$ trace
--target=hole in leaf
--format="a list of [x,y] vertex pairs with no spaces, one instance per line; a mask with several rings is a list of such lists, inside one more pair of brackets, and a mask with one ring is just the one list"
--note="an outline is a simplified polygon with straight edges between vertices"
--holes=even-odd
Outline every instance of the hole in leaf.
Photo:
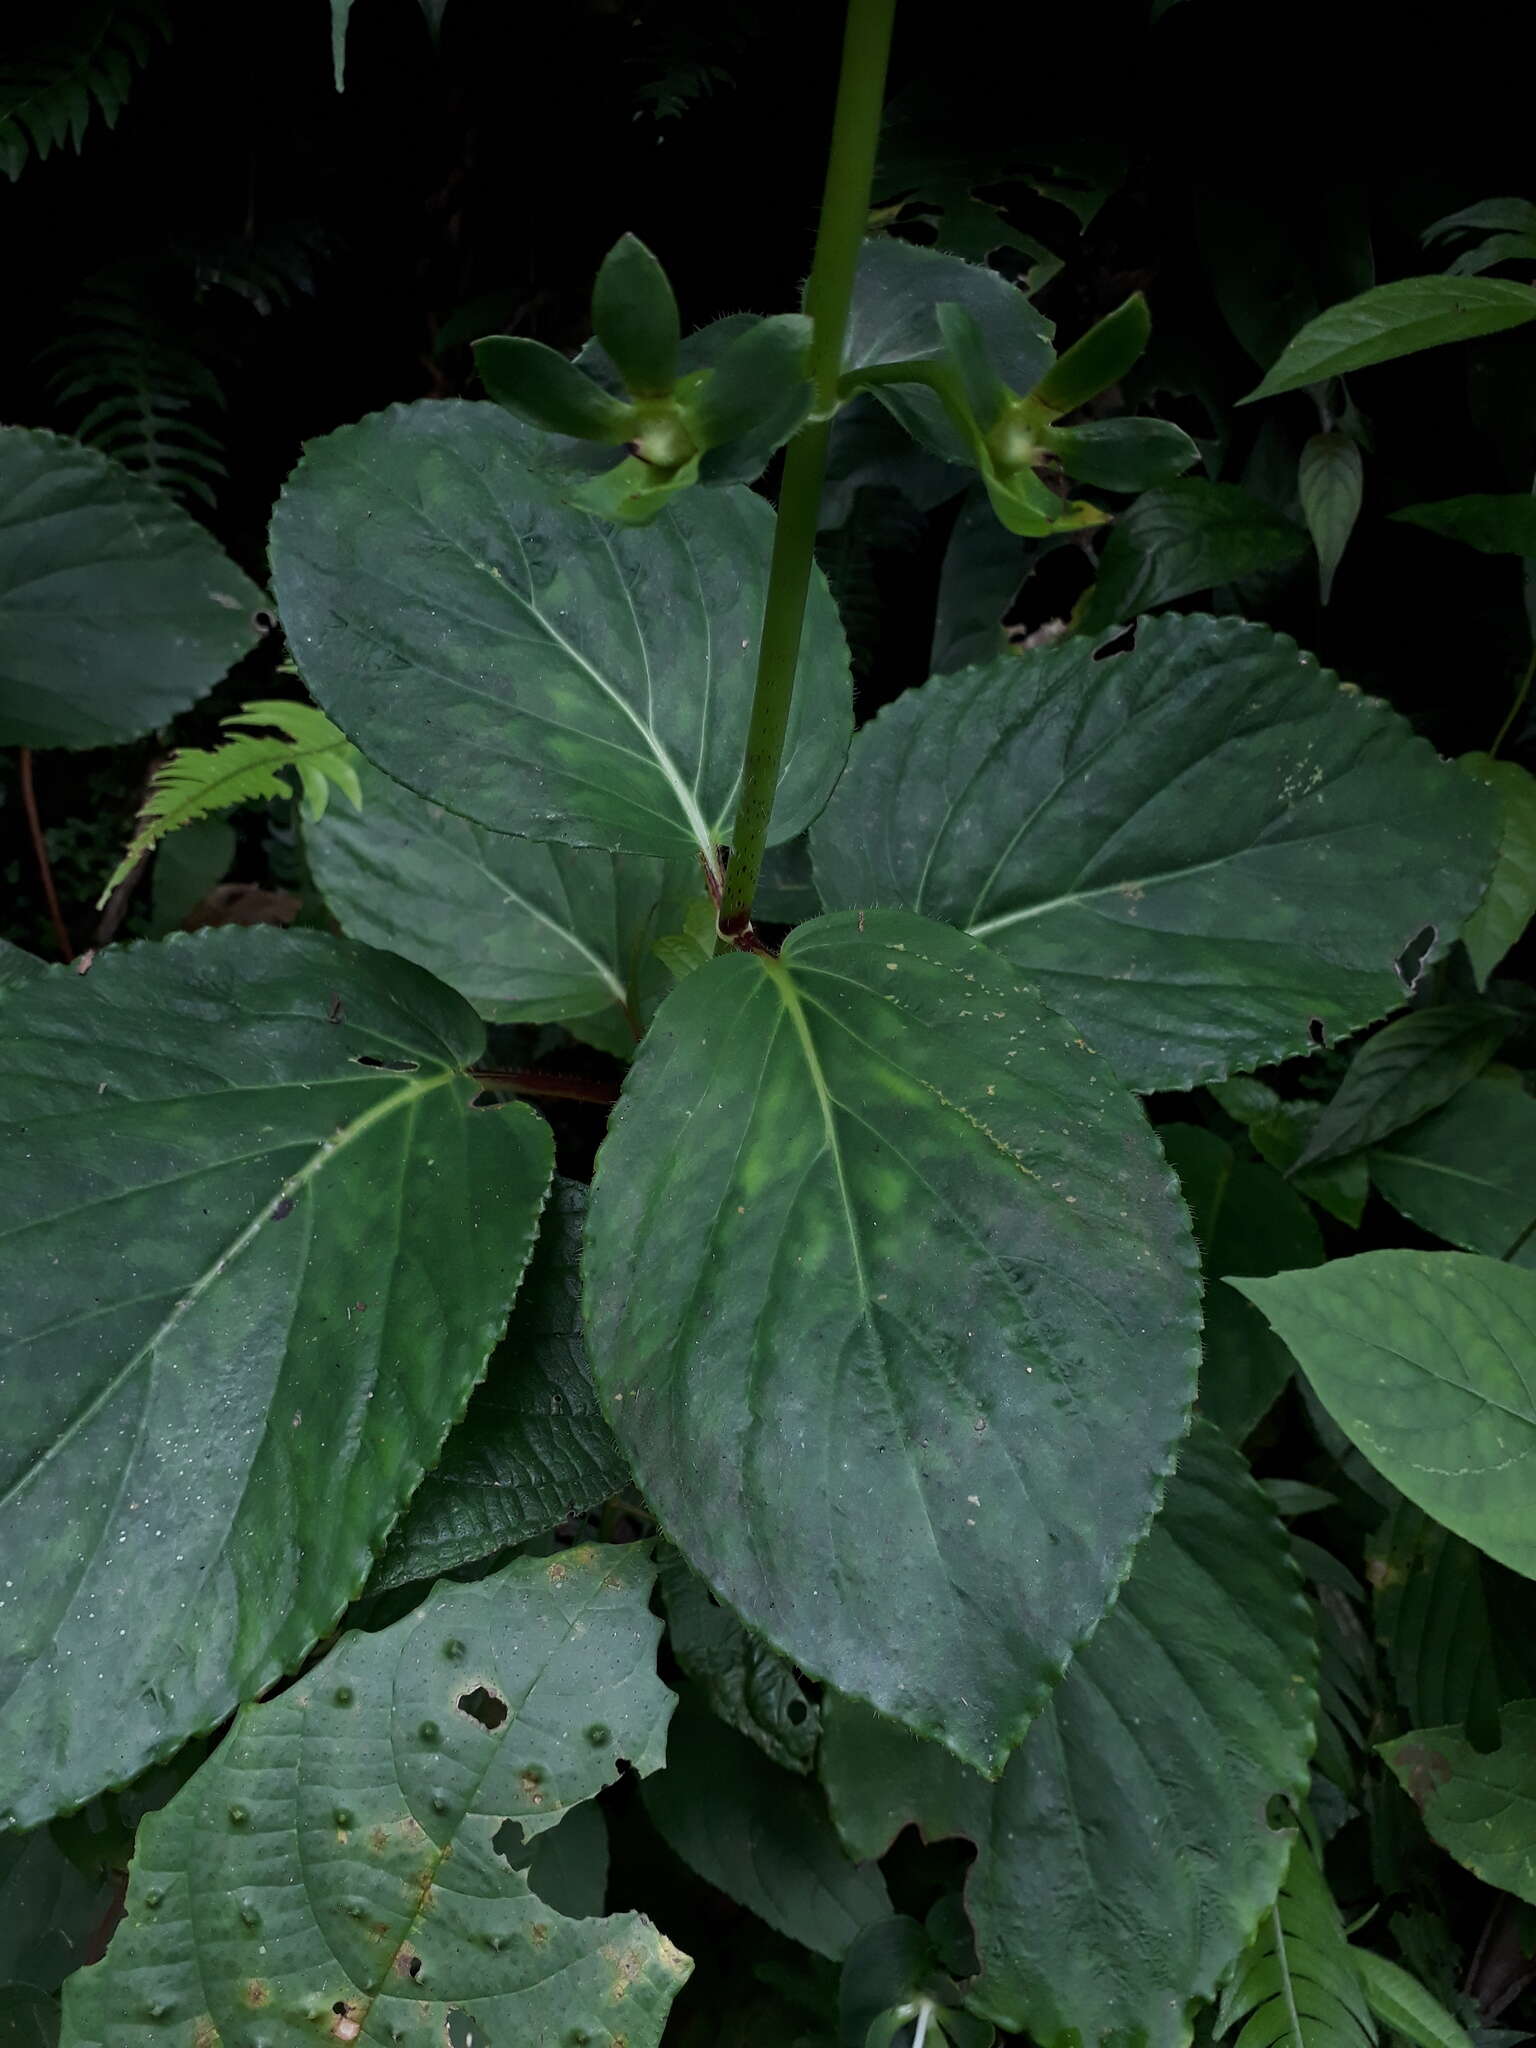
[[493,1691],[480,1684],[459,1696],[456,1702],[458,1710],[476,1721],[490,1732],[506,1723],[509,1709],[506,1702]]
[[1435,943],[1438,933],[1435,925],[1425,925],[1396,958],[1395,970],[1407,994],[1414,993],[1422,975],[1427,957]]
[[491,2048],[490,2036],[479,2028],[469,2014],[458,2008],[453,2008],[447,2013],[444,2024],[444,2037],[449,2048]]
[[791,1723],[797,1725],[801,1724],[806,1720],[808,1713],[808,1707],[805,1701],[796,1699],[789,1702],[786,1709],[787,1717]]
[[269,633],[275,629],[277,622],[275,614],[269,610],[259,608],[251,614],[251,624],[256,631],[263,634]]
[[1103,641],[1094,649],[1092,658],[1096,661],[1104,660],[1133,650],[1136,644],[1136,626],[1134,622]]
[[418,1071],[418,1063],[409,1059],[403,1060],[389,1059],[371,1054],[354,1055],[353,1063],[366,1067],[394,1072],[410,1073]]
[[1308,1034],[1310,1041],[1315,1048],[1322,1050],[1327,1049],[1327,1040],[1326,1031],[1322,1020],[1314,1016],[1308,1021]]

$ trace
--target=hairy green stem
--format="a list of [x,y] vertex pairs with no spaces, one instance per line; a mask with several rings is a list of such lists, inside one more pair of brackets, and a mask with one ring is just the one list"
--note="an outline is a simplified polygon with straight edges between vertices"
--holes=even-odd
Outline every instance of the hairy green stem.
[[759,647],[754,696],[743,762],[742,790],[718,919],[720,936],[735,939],[747,930],[766,845],[789,716],[810,580],[830,426],[838,405],[843,340],[869,208],[895,0],[849,0],[833,132],[815,253],[804,304],[814,324],[808,364],[814,392],[811,419],[787,450]]

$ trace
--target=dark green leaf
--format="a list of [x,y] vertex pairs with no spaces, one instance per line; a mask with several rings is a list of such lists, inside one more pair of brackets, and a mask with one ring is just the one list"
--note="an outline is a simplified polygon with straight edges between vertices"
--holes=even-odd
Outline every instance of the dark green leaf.
[[1189,1205],[1206,1281],[1199,1401],[1201,1412],[1239,1443],[1263,1417],[1290,1377],[1292,1358],[1251,1304],[1216,1283],[1225,1275],[1268,1273],[1318,1264],[1324,1256],[1321,1235],[1306,1203],[1268,1166],[1239,1158],[1219,1136],[1194,1125],[1161,1126],[1158,1134]]
[[1485,553],[1536,556],[1536,494],[1518,493],[1469,495],[1407,508],[1391,516],[1398,520],[1465,543]]
[[[707,447],[729,453],[731,445],[756,441],[766,426],[771,429],[770,449],[789,437],[808,410],[813,392],[805,370],[812,323],[800,315],[779,315],[755,323],[720,351],[711,371],[689,403],[689,412],[697,419]],[[701,466],[706,481],[725,480],[711,476],[707,465]]]
[[1296,1163],[1304,1170],[1375,1144],[1447,1102],[1479,1074],[1508,1035],[1515,1021],[1511,1014],[1490,1004],[1466,1003],[1424,1007],[1392,1021],[1366,1041],[1354,1055],[1337,1092],[1324,1107]]
[[711,1709],[723,1721],[751,1739],[776,1765],[801,1773],[809,1772],[819,1736],[819,1714],[787,1660],[754,1636],[719,1602],[676,1550],[667,1549],[660,1558],[659,1575],[668,1620],[670,1645],[681,1669],[698,1684]]
[[801,922],[817,914],[821,906],[815,888],[808,841],[802,837],[769,849],[765,857],[754,904],[754,915],[758,920],[789,925]]
[[1318,558],[1321,602],[1328,604],[1335,575],[1358,516],[1363,494],[1363,462],[1358,444],[1345,433],[1335,431],[1315,434],[1304,445],[1299,463],[1298,486],[1303,514]]
[[0,938],[0,996],[43,973],[48,963],[6,940]]
[[57,2048],[61,2019],[59,2004],[53,1996],[23,1985],[0,1986],[0,2048]]
[[609,251],[598,271],[593,291],[592,322],[596,338],[617,368],[630,392],[640,397],[656,398],[669,394],[678,375],[680,323],[676,301],[664,270],[652,252],[632,234],[625,234]]
[[208,534],[163,491],[93,450],[46,431],[0,428],[0,745],[83,748],[135,738],[163,724],[201,697],[257,639],[254,614],[264,602],[261,592],[226,558]]
[[1371,1176],[1389,1201],[1421,1228],[1460,1248],[1536,1267],[1536,1102],[1513,1076],[1481,1078],[1432,1115],[1377,1147],[1371,1155]]
[[1488,1884],[1536,1905],[1536,1698],[1506,1706],[1501,1716],[1502,1740],[1491,1752],[1476,1749],[1459,1726],[1420,1729],[1381,1746],[1381,1754],[1419,1807],[1431,1836],[1449,1853]]
[[102,1963],[70,1979],[65,1999],[65,2048],[130,2048],[160,2040],[249,2043],[253,2023],[284,2048],[314,2039],[388,2041],[405,2048],[442,2048],[451,2014],[490,2042],[610,2040],[621,2025],[631,2048],[654,2048],[690,1964],[638,1914],[601,1921],[563,1919],[492,1847],[503,1820],[536,1837],[615,1779],[622,1758],[643,1775],[661,1767],[672,1697],[654,1673],[658,1626],[646,1606],[653,1576],[643,1550],[590,1548],[516,1562],[472,1586],[445,1586],[400,1622],[376,1635],[350,1634],[292,1689],[243,1711],[227,1739],[169,1805],[144,1823],[121,1924]]
[[647,1814],[671,1849],[700,1876],[783,1934],[819,1954],[839,1960],[862,1928],[891,1915],[891,1903],[877,1867],[857,1867],[842,1850],[818,1786],[780,1771],[754,1745],[719,1722],[686,1688],[668,1738],[666,1770],[647,1783],[642,1794]]
[[533,426],[548,432],[613,445],[632,439],[637,425],[634,409],[604,389],[581,368],[556,351],[530,338],[496,335],[477,341],[474,346],[475,367],[491,400]]
[[839,1826],[854,1855],[876,1855],[911,1821],[929,1837],[960,1833],[978,1844],[965,1895],[983,1968],[968,2003],[1004,2028],[1026,2032],[1043,2048],[1116,2042],[1180,2048],[1191,2039],[1190,2013],[1235,1960],[1284,1871],[1290,1838],[1266,1825],[1266,1801],[1304,1786],[1314,1710],[1312,1624],[1280,1527],[1237,1453],[1210,1426],[1198,1423],[1183,1449],[1162,1510],[1114,1607],[1075,1661],[998,1784],[991,1786],[942,1753],[839,1698],[827,1703],[822,1768]]
[[593,1507],[626,1483],[627,1467],[593,1392],[582,1341],[579,1306],[579,1259],[588,1195],[582,1185],[557,1177],[508,1330],[434,1470],[423,1480],[367,1584],[370,1593],[437,1576],[546,1532],[568,1517]]
[[1376,2036],[1369,2000],[1328,1886],[1303,1838],[1297,1837],[1280,1896],[1267,1911],[1233,1981],[1223,1991],[1215,2022],[1218,2034],[1235,2037],[1232,2048],[1373,2048]]
[[[636,1060],[599,1161],[586,1260],[586,1322],[596,1381],[648,1499],[693,1566],[752,1628],[800,1664],[995,1772],[1104,1608],[1146,1523],[1194,1387],[1194,1248],[1153,1137],[1103,1066],[987,948],[922,918],[886,913],[824,917],[796,929],[780,957],[717,957],[669,996]],[[892,1598],[891,1559],[901,1559],[900,1600]]]
[[1139,492],[1171,481],[1198,461],[1199,451],[1193,439],[1174,423],[1160,420],[1125,417],[1090,422],[1071,428],[1052,428],[1041,439],[1061,461],[1067,475],[1078,482],[1117,492]]
[[1296,1190],[1352,1228],[1359,1227],[1370,1190],[1370,1176],[1366,1154],[1353,1155],[1316,1170],[1296,1172],[1296,1163],[1322,1109],[1316,1102],[1283,1099],[1274,1089],[1248,1075],[1213,1085],[1211,1093],[1223,1110],[1247,1128],[1248,1135],[1263,1158],[1285,1175]]
[[1496,828],[1495,809],[1382,704],[1340,683],[1286,638],[1241,622],[1183,617],[1144,623],[1133,651],[1100,660],[1081,638],[939,679],[899,698],[858,734],[843,781],[811,835],[818,889],[828,906],[901,906],[966,927],[1026,973],[1135,1087],[1177,1088],[1311,1049],[1313,1021],[1337,1037],[1400,1003],[1406,990],[1396,961],[1427,925],[1443,950],[1479,898]]
[[1479,752],[1460,757],[1456,765],[1466,774],[1490,787],[1501,803],[1502,827],[1494,867],[1483,899],[1462,931],[1462,939],[1481,987],[1536,915],[1536,777],[1517,765]]
[[1295,334],[1245,404],[1428,348],[1499,332],[1536,318],[1536,292],[1526,285],[1492,279],[1432,276],[1399,280],[1373,288],[1324,311]]
[[1030,395],[1053,415],[1070,413],[1121,380],[1143,353],[1150,333],[1150,319],[1144,297],[1139,292],[1132,295],[1073,344],[1035,385]]
[[839,1987],[839,2038],[842,2048],[869,2048],[916,2036],[909,2023],[927,2018],[926,2038],[953,2043],[956,2048],[989,2048],[995,2036],[990,2023],[962,2009],[959,1991],[943,1969],[928,1929],[903,1915],[868,1925],[852,1944],[844,1960]]
[[940,576],[930,668],[940,675],[1005,653],[1003,617],[1015,596],[1025,573],[1026,551],[994,515],[984,486],[978,482],[968,490],[950,535]]
[[591,1801],[569,1809],[554,1827],[525,1841],[518,1823],[510,1820],[495,1837],[494,1847],[510,1868],[524,1872],[534,1893],[559,1913],[573,1920],[601,1916],[605,1903],[609,1858],[607,1828],[601,1807]]
[[114,1895],[111,1884],[84,1876],[57,1848],[46,1829],[26,1835],[0,1835],[0,1986],[26,1985],[50,1994],[87,1959],[89,1943],[107,1916]]
[[671,980],[651,950],[656,939],[679,925],[691,900],[705,900],[697,865],[536,842],[484,829],[420,797],[365,763],[360,763],[361,811],[337,803],[304,829],[313,874],[331,912],[349,936],[412,959],[462,994],[483,1016],[496,1021],[565,1022],[581,1036],[627,1058]]
[[1229,1282],[1258,1304],[1293,1352],[1329,1414],[1383,1476],[1436,1519],[1515,1570],[1536,1577],[1536,1521],[1530,1510],[1536,1461],[1536,1386],[1523,1368],[1536,1341],[1536,1274],[1480,1256],[1385,1249],[1337,1261],[1314,1271]]
[[481,1027],[463,1001],[405,962],[317,934],[228,929],[102,955],[85,977],[60,968],[10,994],[0,1063],[11,1154],[28,1162],[5,1186],[5,1482],[0,1541],[8,1561],[0,1716],[0,1805],[24,1826],[128,1779],[291,1669],[362,1585],[376,1550],[479,1379],[519,1281],[550,1171],[549,1127],[523,1105],[476,1112],[463,1066],[481,1052]]
[[1144,493],[1117,519],[1099,563],[1099,575],[1079,623],[1082,631],[1093,634],[1173,600],[1261,571],[1283,567],[1304,553],[1308,541],[1300,529],[1239,486],[1186,478]]
[[[394,779],[491,829],[642,854],[689,859],[731,837],[774,518],[762,499],[743,489],[686,494],[644,531],[617,530],[539,497],[516,425],[488,406],[432,402],[397,408],[312,444],[279,503],[272,534],[274,570],[286,628],[305,678],[339,724]],[[820,808],[842,765],[851,715],[846,650],[826,585],[815,578],[771,837],[792,838]]]

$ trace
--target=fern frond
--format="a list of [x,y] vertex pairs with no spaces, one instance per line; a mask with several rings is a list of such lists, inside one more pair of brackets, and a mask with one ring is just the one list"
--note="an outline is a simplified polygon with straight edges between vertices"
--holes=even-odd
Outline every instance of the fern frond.
[[79,152],[95,111],[112,127],[130,91],[135,73],[147,63],[153,45],[169,33],[160,0],[81,0],[61,21],[53,14],[35,43],[0,62],[0,168],[14,182],[33,158],[41,159],[70,142]]
[[241,731],[217,749],[181,749],[172,754],[152,779],[132,842],[102,892],[98,907],[147,853],[171,832],[211,813],[248,802],[292,793],[282,775],[291,770],[298,778],[306,813],[312,821],[323,814],[333,784],[360,810],[362,804],[355,751],[325,715],[313,707],[295,702],[256,701],[222,720],[223,728],[274,728],[269,732]]
[[1281,1891],[1221,1997],[1215,2029],[1223,2038],[1235,2035],[1234,2048],[1373,2048],[1377,2038],[1371,2007],[1332,1895],[1304,1838],[1298,1834]]

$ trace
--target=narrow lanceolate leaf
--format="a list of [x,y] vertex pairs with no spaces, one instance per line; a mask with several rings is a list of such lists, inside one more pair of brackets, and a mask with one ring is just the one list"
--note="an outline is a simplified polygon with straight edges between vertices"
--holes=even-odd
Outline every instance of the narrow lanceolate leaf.
[[254,615],[264,599],[201,527],[166,494],[100,453],[48,431],[0,429],[0,745],[94,747],[143,735],[193,704],[256,642]]
[[281,2048],[322,2040],[442,2048],[450,2020],[488,2042],[584,2042],[654,2048],[690,1962],[634,1913],[603,1920],[563,1918],[492,1846],[506,1819],[532,1838],[615,1780],[622,1759],[643,1775],[662,1765],[672,1698],[654,1671],[659,1627],[646,1607],[652,1572],[642,1550],[591,1548],[520,1561],[471,1586],[445,1586],[403,1620],[376,1635],[351,1634],[286,1693],[244,1711],[227,1738],[172,1802],[141,1827],[122,1923],[103,1961],[68,1983],[63,2048],[237,2048],[259,2038]]
[[1465,773],[1490,787],[1501,804],[1502,826],[1495,863],[1483,898],[1461,934],[1480,986],[1484,984],[1536,915],[1536,777],[1517,765],[1482,753],[1460,756],[1456,765]]
[[596,1506],[625,1483],[628,1468],[598,1405],[585,1358],[579,1313],[579,1256],[588,1194],[583,1185],[556,1177],[540,1228],[540,1234],[506,1332],[465,1414],[448,1439],[440,1462],[418,1488],[367,1583],[370,1593],[443,1574],[549,1531],[562,1521]]
[[4,1410],[0,1545],[7,1559],[0,1694],[0,1812],[23,1827],[121,1783],[293,1667],[362,1585],[375,1551],[478,1381],[520,1278],[550,1171],[550,1132],[526,1106],[472,1110],[477,1084],[461,1071],[482,1049],[481,1028],[466,1004],[411,965],[322,935],[227,929],[99,957],[86,977],[59,968],[8,996],[0,1075],[7,1159],[0,1225],[6,1244],[0,1330]]
[[1417,1802],[1433,1839],[1486,1883],[1536,1905],[1536,1698],[1507,1705],[1501,1713],[1501,1742],[1489,1752],[1476,1749],[1460,1726],[1421,1729],[1382,1745],[1381,1752],[1402,1785]]
[[1536,1273],[1481,1256],[1388,1249],[1336,1261],[1314,1271],[1230,1282],[1258,1304],[1293,1352],[1331,1417],[1382,1474],[1428,1513],[1514,1570],[1536,1577],[1536,1518],[1530,1513],[1536,1474],[1536,1387],[1528,1367],[1536,1337]]
[[1478,901],[1492,858],[1496,810],[1381,703],[1360,695],[1268,628],[1230,620],[1184,617],[1143,623],[1133,651],[1098,660],[1081,639],[937,679],[897,699],[857,736],[846,777],[811,835],[818,887],[828,907],[899,905],[965,927],[1015,964],[1137,1088],[1180,1088],[1310,1050],[1318,1026],[1333,1040],[1398,1005],[1406,992],[1399,957],[1426,930],[1442,951]]
[[1049,2048],[1094,2048],[1109,2042],[1181,2048],[1191,2040],[1191,2014],[1240,1953],[1284,1873],[1290,1837],[1266,1824],[1266,1802],[1304,1786],[1312,1733],[1315,1655],[1308,1609],[1279,1525],[1237,1453],[1209,1426],[1197,1423],[1125,1588],[996,1785],[840,1698],[828,1703],[821,1767],[840,1829],[855,1856],[878,1855],[909,1822],[931,1837],[959,1833],[978,1844],[965,1895],[982,1968],[969,2001],[975,2010]]
[[1403,1967],[1367,1950],[1355,1949],[1352,1956],[1373,2013],[1382,2024],[1412,2043],[1414,2048],[1473,2048],[1472,2038],[1440,2001]]
[[891,1915],[892,1905],[878,1867],[853,1863],[840,1844],[818,1785],[785,1775],[752,1744],[717,1719],[686,1689],[669,1738],[666,1769],[647,1784],[642,1795],[647,1815],[674,1853],[710,1883],[782,1934],[821,1955],[840,1960],[862,1929]]
[[1495,333],[1536,319],[1536,291],[1526,285],[1495,279],[1434,276],[1400,280],[1376,287],[1328,309],[1299,330],[1245,403],[1276,395],[1427,348]]
[[[719,957],[678,985],[643,1045],[599,1160],[586,1259],[586,1322],[596,1381],[647,1498],[692,1564],[747,1624],[800,1665],[996,1772],[1107,1603],[1153,1508],[1192,1394],[1196,1360],[1194,1246],[1153,1137],[1104,1064],[988,949],[922,918],[825,916],[795,930],[781,954]],[[900,1599],[891,1598],[891,1559],[900,1558]]]
[[677,1551],[668,1548],[659,1561],[659,1578],[669,1626],[669,1645],[681,1669],[695,1681],[713,1713],[755,1743],[775,1764],[803,1774],[810,1771],[820,1733],[819,1712],[786,1659],[746,1630],[732,1612],[720,1603]]
[[1252,574],[1284,567],[1306,552],[1307,538],[1301,529],[1240,486],[1185,477],[1143,493],[1115,522],[1100,561],[1098,577],[1078,622],[1085,633],[1098,633],[1150,609]]
[[1306,1202],[1267,1165],[1242,1158],[1215,1133],[1190,1125],[1161,1126],[1159,1136],[1189,1206],[1206,1282],[1199,1395],[1200,1411],[1235,1441],[1241,1442],[1268,1410],[1290,1377],[1293,1360],[1253,1305],[1217,1283],[1228,1273],[1270,1273],[1322,1263],[1322,1236]]
[[1373,2048],[1377,2035],[1366,1988],[1327,1884],[1304,1840],[1296,1839],[1283,1888],[1260,1922],[1259,1930],[1232,1982],[1224,1990],[1216,2017],[1217,2035],[1231,2039],[1235,2048]]
[[1393,1021],[1357,1050],[1334,1097],[1325,1105],[1296,1164],[1303,1170],[1372,1145],[1444,1104],[1480,1073],[1513,1027],[1515,1017],[1491,1004],[1469,1003],[1425,1007]]
[[1304,445],[1300,459],[1298,482],[1303,513],[1318,557],[1321,601],[1328,604],[1334,578],[1360,510],[1363,492],[1363,463],[1359,447],[1346,433],[1331,432],[1314,435]]
[[1522,492],[1501,494],[1476,494],[1409,507],[1394,514],[1394,518],[1461,541],[1486,553],[1536,556],[1536,494]]
[[[692,859],[730,840],[774,523],[766,502],[742,488],[685,494],[644,529],[621,529],[559,504],[526,466],[528,439],[499,409],[457,401],[397,407],[311,444],[280,499],[272,530],[274,576],[289,642],[313,694],[364,752],[397,781],[490,829],[632,853]],[[846,648],[827,587],[818,574],[813,584],[771,838],[790,838],[818,812],[843,763],[851,717]]]
[[312,871],[329,909],[349,936],[412,959],[460,992],[485,1017],[496,1021],[565,1022],[583,1036],[627,1058],[671,980],[652,950],[655,940],[679,924],[692,899],[706,900],[696,861],[673,862],[537,842],[487,830],[423,798],[364,762],[360,767],[361,810],[335,804],[304,830]]
[[1536,1266],[1536,1103],[1514,1075],[1479,1079],[1439,1110],[1375,1148],[1370,1156],[1371,1176],[1387,1200],[1421,1228],[1455,1246],[1523,1266]]

